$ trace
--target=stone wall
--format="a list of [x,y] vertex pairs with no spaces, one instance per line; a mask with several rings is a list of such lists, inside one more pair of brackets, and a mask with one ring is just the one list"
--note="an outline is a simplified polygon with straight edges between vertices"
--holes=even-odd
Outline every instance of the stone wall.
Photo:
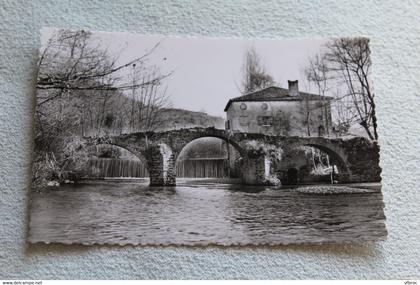
[[332,139],[320,137],[318,138],[300,138],[296,137],[286,139],[284,146],[290,148],[296,148],[300,146],[309,146],[317,148],[327,153],[337,166],[339,170],[338,181],[341,182],[377,182],[381,181],[380,172],[381,174],[381,169],[379,165],[379,147],[376,142],[372,142],[363,137],[357,137],[346,139]]
[[248,157],[244,158],[241,165],[242,167],[242,180],[244,184],[251,185],[264,185],[269,184],[268,176],[269,172],[266,168],[268,165],[265,156],[259,157]]
[[150,178],[150,186],[170,186],[176,184],[176,179],[174,158],[171,150],[168,146],[161,144],[160,145],[156,144],[149,147],[145,155],[147,161]]
[[379,165],[380,156],[379,151],[379,145],[375,142],[371,143],[367,140],[363,138],[355,138],[348,141],[344,141],[341,145],[346,156],[346,162],[350,171],[351,175],[349,180],[353,182],[369,182],[373,181],[377,182],[381,181],[381,169]]

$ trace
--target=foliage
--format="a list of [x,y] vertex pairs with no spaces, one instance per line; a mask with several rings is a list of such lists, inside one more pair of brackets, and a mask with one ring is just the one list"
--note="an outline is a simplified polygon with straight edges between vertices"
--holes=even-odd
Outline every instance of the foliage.
[[269,175],[265,177],[266,183],[266,184],[270,185],[279,186],[282,184],[280,179],[276,173],[270,173]]
[[121,157],[122,153],[121,149],[117,147],[110,145],[98,145],[100,146],[96,146],[96,148],[95,155],[99,158],[115,158],[117,159]]
[[198,127],[207,127],[224,128],[224,118],[209,115],[203,112],[196,112],[182,109],[168,108],[163,108],[158,115],[158,121],[166,122],[157,128],[160,129],[164,129],[168,128],[173,129],[185,128]]
[[291,119],[291,117],[289,113],[284,112],[280,110],[276,110],[274,116],[274,124],[273,122],[274,129],[277,134],[286,135],[284,136],[288,135],[288,134],[291,129],[290,123]]
[[283,151],[282,149],[271,144],[267,144],[263,142],[255,140],[246,141],[244,145],[246,152],[252,157],[258,157],[262,154],[270,158],[271,161],[279,161],[282,159]]
[[283,149],[282,149],[271,144],[267,144],[263,142],[255,140],[245,141],[244,146],[245,150],[250,158],[255,157],[253,158],[264,157],[265,168],[271,170],[264,178],[266,184],[271,185],[282,185],[277,173],[272,171],[275,169],[275,165],[281,161],[283,154]]
[[46,152],[38,155],[35,159],[33,165],[32,172],[33,184],[34,188],[38,188],[46,185],[50,181],[55,181],[59,180],[60,170],[57,164],[57,161],[53,152]]
[[35,159],[33,167],[33,182],[35,187],[45,186],[48,181],[56,181],[60,183],[66,180],[75,180],[81,177],[82,173],[86,169],[89,157],[89,153],[85,141],[81,138],[77,136],[68,136],[56,141],[54,145],[51,145],[49,151],[42,151],[36,148],[35,155]]

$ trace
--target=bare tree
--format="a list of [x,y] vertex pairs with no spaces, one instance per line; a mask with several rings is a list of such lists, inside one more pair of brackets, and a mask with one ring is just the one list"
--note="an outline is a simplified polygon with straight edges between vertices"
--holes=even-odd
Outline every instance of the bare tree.
[[[50,89],[59,91],[74,90],[123,90],[130,89],[134,86],[124,81],[124,77],[119,77],[119,72],[134,65],[140,66],[144,65],[148,57],[155,51],[159,44],[158,43],[150,50],[143,55],[124,64],[118,65],[118,56],[111,56],[107,49],[103,48],[100,43],[94,44],[91,38],[91,34],[84,31],[76,31],[60,30],[50,38],[42,52],[39,62],[39,71],[37,83],[37,89],[46,90]],[[166,76],[162,76],[157,78],[152,78],[141,84],[151,84],[162,79]],[[43,100],[37,104],[44,104]],[[54,98],[47,98],[46,99],[51,100]]]
[[148,77],[143,77],[141,70],[137,69],[133,65],[133,71],[131,74],[132,88],[129,92],[130,104],[128,104],[129,123],[128,123],[130,131],[140,131],[144,132],[155,131],[163,122],[159,119],[160,111],[161,109],[170,107],[169,98],[167,94],[167,87],[160,83],[162,82],[157,82],[154,84],[144,84],[144,82],[150,81],[150,78],[158,77],[159,69],[156,67],[152,67]]
[[309,98],[307,97],[305,97],[304,100],[305,103],[302,109],[302,111],[305,117],[306,126],[307,130],[307,135],[310,136],[311,136],[311,122],[312,124],[311,116],[312,108],[310,107]]
[[336,99],[332,102],[333,106],[332,108],[334,112],[334,122],[332,130],[337,136],[342,136],[348,134],[351,126],[357,121],[357,115],[355,115],[353,102],[351,98],[341,95],[341,91],[338,87],[335,93],[334,91],[334,96]]
[[247,50],[245,57],[245,62],[243,66],[243,79],[242,83],[241,92],[245,94],[248,93],[260,90],[267,87],[271,86],[275,83],[271,75],[267,74],[262,64],[259,56],[256,52],[254,48],[251,48]]
[[[82,128],[82,134],[88,127],[85,122],[86,112],[90,119],[90,128],[94,128],[93,123],[95,121],[97,136],[101,133],[104,126],[105,118],[112,118],[106,111],[109,102],[113,96],[123,95],[123,93],[132,90],[154,90],[150,94],[151,100],[146,102],[153,103],[153,107],[148,105],[150,115],[150,110],[156,111],[162,104],[157,104],[158,100],[164,101],[168,98],[157,91],[163,80],[171,74],[161,74],[155,66],[151,67],[146,64],[148,57],[158,48],[159,42],[143,55],[124,64],[119,64],[118,56],[112,56],[100,42],[92,40],[90,33],[83,31],[76,31],[60,30],[50,38],[42,52],[39,62],[39,71],[37,85],[37,101],[36,116],[39,122],[39,127],[43,133],[43,118],[50,116],[52,111],[57,112],[57,102],[61,103],[60,110],[64,104],[70,104],[62,98],[75,100],[79,97],[83,97],[81,101],[74,105],[78,107],[89,107],[88,111],[81,111],[85,116],[81,116],[79,123]],[[135,80],[129,81],[128,73],[131,69],[136,75]],[[122,117],[113,114],[114,119],[119,119],[120,125],[124,121]],[[151,124],[148,116],[147,126]],[[133,103],[129,105],[137,105]]]
[[[329,103],[325,96],[328,89],[328,83],[329,79],[328,74],[328,67],[324,57],[317,55],[313,56],[315,57],[309,59],[308,66],[304,69],[305,76],[308,82],[315,84],[318,91],[318,95],[322,96],[323,100],[321,101],[322,105],[315,108],[321,108],[321,112],[322,116],[325,126],[326,134],[329,135],[330,124],[329,119]],[[311,110],[307,101],[306,103],[307,118],[309,119]],[[309,126],[308,128],[308,135],[310,135]]]
[[[378,140],[374,96],[370,80],[371,64],[369,44],[369,40],[365,38],[340,38],[328,42],[325,46],[325,52],[321,55],[317,55],[309,59],[308,65],[305,69],[305,75],[309,83],[314,83],[318,90],[318,94],[324,96],[327,91],[333,86],[338,86],[334,102],[336,126],[340,133],[347,132],[353,123],[358,123],[365,131],[368,137],[373,140]],[[328,110],[324,109],[324,114],[328,114]],[[323,104],[324,108],[328,104]]]
[[327,50],[325,54],[325,59],[328,65],[328,71],[333,74],[339,80],[341,79],[347,88],[347,93],[341,98],[350,98],[353,105],[353,110],[358,123],[363,127],[370,139],[374,140],[378,140],[376,115],[375,108],[374,95],[370,79],[371,67],[371,60],[370,55],[369,40],[365,38],[343,38],[334,40],[326,44]]

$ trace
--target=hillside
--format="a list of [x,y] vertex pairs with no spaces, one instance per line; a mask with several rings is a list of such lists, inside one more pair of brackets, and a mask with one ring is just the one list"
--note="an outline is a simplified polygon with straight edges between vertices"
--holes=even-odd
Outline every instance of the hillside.
[[177,128],[206,127],[213,127],[223,129],[225,120],[224,118],[215,116],[208,115],[207,113],[202,112],[198,112],[181,109],[171,108],[165,108],[160,112],[158,121],[162,122],[162,127],[159,128],[159,130],[172,129]]

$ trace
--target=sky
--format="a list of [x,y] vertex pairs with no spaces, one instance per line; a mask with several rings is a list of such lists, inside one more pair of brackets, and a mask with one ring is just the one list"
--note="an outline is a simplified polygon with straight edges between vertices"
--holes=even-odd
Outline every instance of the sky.
[[[242,81],[242,69],[247,49],[252,47],[256,50],[267,73],[273,77],[278,86],[287,88],[287,80],[299,80],[299,87],[300,91],[315,92],[309,89],[304,79],[303,70],[310,56],[320,52],[327,39],[276,40],[272,39],[238,39],[194,37],[171,37],[159,35],[149,36],[126,33],[114,33],[98,32],[93,34],[92,38],[108,49],[111,54],[120,56],[118,64],[123,64],[143,55],[160,41],[159,46],[149,58],[149,64],[159,66],[163,73],[173,72],[171,76],[164,81],[173,107],[196,111],[203,111],[211,115],[225,117],[224,108],[230,98],[240,96],[239,87]],[[42,29],[41,44],[45,44],[46,40],[51,36],[53,30]]]

